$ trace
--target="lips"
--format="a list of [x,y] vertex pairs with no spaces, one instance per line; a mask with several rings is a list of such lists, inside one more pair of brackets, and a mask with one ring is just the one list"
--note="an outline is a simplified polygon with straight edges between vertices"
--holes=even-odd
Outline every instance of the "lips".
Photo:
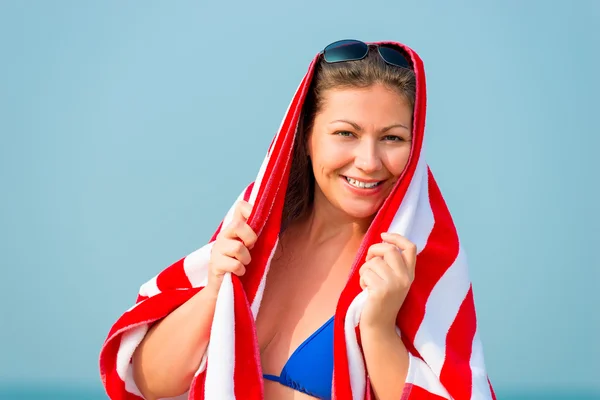
[[[340,180],[341,179],[345,188],[351,195],[363,197],[376,196],[384,190],[384,186],[382,183],[386,181],[372,181],[368,183],[372,183],[371,184],[375,183],[375,186],[371,187],[364,187],[356,186],[350,183],[350,180],[355,180],[353,178],[349,178],[345,176],[340,176]],[[363,181],[358,181],[361,182],[367,182]]]
[[383,181],[381,180],[365,180],[353,178],[346,176],[344,176],[345,179],[351,186],[362,189],[372,189],[380,185]]

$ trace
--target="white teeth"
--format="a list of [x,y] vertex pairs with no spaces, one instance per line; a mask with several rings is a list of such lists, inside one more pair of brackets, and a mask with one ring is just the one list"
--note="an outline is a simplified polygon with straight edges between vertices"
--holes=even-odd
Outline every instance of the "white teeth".
[[381,182],[367,183],[363,182],[347,177],[346,176],[346,180],[353,186],[360,188],[372,188],[378,185]]

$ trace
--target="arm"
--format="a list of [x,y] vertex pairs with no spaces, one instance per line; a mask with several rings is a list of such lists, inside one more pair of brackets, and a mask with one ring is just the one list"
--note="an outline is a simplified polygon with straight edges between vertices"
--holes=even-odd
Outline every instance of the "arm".
[[185,393],[199,367],[203,355],[208,345],[210,330],[215,310],[216,296],[212,291],[202,290],[193,297],[151,328],[134,353],[133,358],[133,375],[135,383],[145,399],[153,400],[158,398],[173,397]]
[[368,297],[361,315],[360,324],[361,340],[367,369],[375,396],[377,400],[400,399],[404,388],[409,366],[409,354],[401,339],[396,332],[396,321],[399,310],[413,281],[416,259],[416,246],[400,235],[383,233],[382,238],[385,242],[375,244],[370,247],[365,262],[360,270],[360,285],[368,290]]
[[395,331],[395,325],[389,329],[373,329],[366,327],[361,329],[361,340],[365,358],[366,366],[376,400],[384,400],[391,399],[396,400],[400,399],[404,388],[409,364],[409,358],[408,353],[401,339]]
[[150,329],[134,353],[133,358],[133,370],[134,380],[143,397],[150,400],[181,395],[187,391],[200,365],[203,356],[206,351],[215,310],[217,295],[225,273],[229,272],[240,276],[245,273],[245,267],[252,260],[248,248],[252,248],[258,237],[246,222],[251,210],[251,205],[241,200],[236,207],[232,221],[219,235],[212,248],[209,266],[207,286],[178,308]]

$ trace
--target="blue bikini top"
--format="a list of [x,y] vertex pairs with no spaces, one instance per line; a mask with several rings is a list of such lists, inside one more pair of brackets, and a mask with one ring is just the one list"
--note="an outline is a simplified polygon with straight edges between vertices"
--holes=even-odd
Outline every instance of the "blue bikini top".
[[266,374],[262,376],[266,379],[278,382],[284,385],[322,400],[331,400],[331,390],[333,371],[333,322],[334,318],[332,317],[300,345],[289,358],[282,370],[280,376],[270,375]]

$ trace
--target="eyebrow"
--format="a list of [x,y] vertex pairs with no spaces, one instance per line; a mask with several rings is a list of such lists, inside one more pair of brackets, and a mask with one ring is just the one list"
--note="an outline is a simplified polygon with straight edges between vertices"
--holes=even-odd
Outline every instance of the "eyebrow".
[[[354,127],[354,128],[359,131],[363,131],[362,130],[361,126],[354,122],[348,120],[340,119],[339,120],[335,120],[331,122],[332,124],[337,122],[341,122],[346,123]],[[410,132],[409,128],[402,124],[398,123],[386,127],[381,130],[381,132],[386,132],[391,129],[394,128],[398,127],[403,128]]]

